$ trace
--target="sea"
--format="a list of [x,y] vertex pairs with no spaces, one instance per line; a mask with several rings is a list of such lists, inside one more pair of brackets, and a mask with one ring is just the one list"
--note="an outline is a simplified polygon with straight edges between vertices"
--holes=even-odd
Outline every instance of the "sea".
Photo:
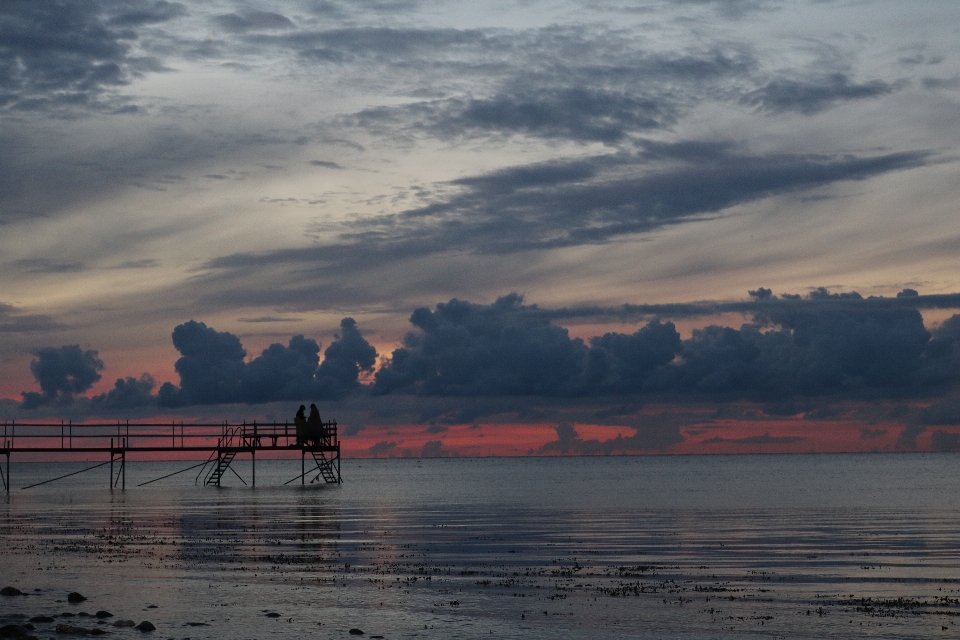
[[[11,463],[9,496],[0,497],[0,587],[14,587],[24,595],[0,597],[0,625],[19,625],[37,638],[58,637],[57,625],[120,638],[452,638],[683,638],[956,638],[960,632],[960,455],[947,453],[909,454],[471,458],[343,460],[341,484],[300,484],[300,460],[257,460],[254,488],[251,461],[238,458],[221,487],[204,486],[189,462],[127,461],[121,488],[107,466],[24,489],[101,462]],[[147,633],[126,625],[145,621],[157,628]],[[72,591],[87,598],[75,604],[67,600]]]

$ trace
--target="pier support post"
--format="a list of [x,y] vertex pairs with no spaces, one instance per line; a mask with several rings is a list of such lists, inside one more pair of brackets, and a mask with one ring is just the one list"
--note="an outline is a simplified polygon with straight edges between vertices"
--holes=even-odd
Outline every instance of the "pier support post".
[[10,482],[11,484],[10,475],[10,454],[9,450],[4,452],[6,456],[6,472],[5,476],[1,467],[0,470],[0,477],[3,481],[3,487],[8,496],[10,492]]

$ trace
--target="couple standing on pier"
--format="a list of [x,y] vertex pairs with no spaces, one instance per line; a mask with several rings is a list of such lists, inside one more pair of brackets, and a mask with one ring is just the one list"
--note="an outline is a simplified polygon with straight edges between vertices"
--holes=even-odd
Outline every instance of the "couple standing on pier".
[[309,417],[305,417],[305,405],[300,405],[295,417],[296,436],[298,445],[302,445],[310,441],[314,444],[318,444],[322,434],[322,421],[318,409],[315,404],[311,404]]

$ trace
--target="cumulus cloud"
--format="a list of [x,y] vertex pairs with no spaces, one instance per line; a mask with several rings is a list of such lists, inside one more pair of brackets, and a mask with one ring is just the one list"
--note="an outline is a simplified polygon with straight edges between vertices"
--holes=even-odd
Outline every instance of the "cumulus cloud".
[[415,309],[410,322],[421,331],[405,336],[404,346],[396,350],[376,374],[376,389],[380,394],[402,390],[431,395],[558,395],[592,393],[610,388],[637,389],[643,372],[672,359],[679,339],[672,324],[651,323],[632,336],[606,335],[589,347],[580,339],[570,337],[567,330],[540,318],[524,305],[521,295],[510,294],[489,305],[479,305],[455,299],[438,305],[434,311],[425,308]]
[[420,457],[427,458],[445,457],[447,455],[447,451],[443,447],[442,441],[438,440],[429,441],[424,444],[421,449]]
[[246,363],[246,352],[238,337],[228,332],[219,332],[203,323],[192,320],[176,327],[172,335],[174,345],[183,356],[174,364],[180,378],[179,388],[168,381],[158,391],[158,402],[163,407],[240,402],[259,403],[282,400],[329,399],[341,398],[359,389],[359,372],[371,370],[376,361],[377,351],[364,339],[352,318],[344,318],[341,322],[341,332],[325,351],[323,363],[319,362],[320,344],[299,334],[291,338],[288,345],[272,344],[257,357]]
[[934,451],[947,452],[953,452],[960,451],[960,434],[950,432],[946,432],[942,430],[938,430],[931,434],[931,443]]
[[107,392],[91,398],[91,406],[95,409],[120,410],[127,410],[156,405],[156,398],[152,393],[156,383],[153,377],[145,372],[139,379],[131,377],[117,379],[114,388]]
[[34,352],[35,357],[29,367],[41,389],[41,393],[31,392],[23,392],[23,407],[28,409],[50,404],[69,404],[75,395],[83,393],[101,378],[100,371],[105,367],[95,350],[83,351],[79,345],[65,345],[58,348],[51,347],[40,349]]
[[375,457],[379,457],[394,454],[399,443],[394,441],[380,441],[371,446],[369,449],[370,454]]
[[341,332],[325,351],[323,360],[316,372],[316,379],[321,397],[328,398],[338,398],[344,396],[359,388],[359,377],[361,372],[372,372],[377,358],[377,350],[363,338],[353,318],[344,318],[340,323]]
[[[836,393],[858,393],[884,389],[911,394],[960,380],[960,315],[952,317],[930,333],[917,307],[925,304],[924,296],[867,299],[855,292],[832,292],[820,287],[802,299],[786,299],[765,295],[738,308],[754,318],[739,328],[713,325],[694,330],[691,337],[682,341],[673,324],[655,318],[632,334],[610,333],[585,341],[570,338],[565,328],[552,325],[553,312],[523,303],[522,297],[512,293],[487,306],[454,299],[430,309],[417,309],[410,318],[415,328],[375,375],[377,393],[413,392],[424,395],[558,395],[662,393],[701,393],[760,399]],[[935,406],[921,414],[921,420],[933,421],[942,410]],[[668,305],[660,310],[668,316]]]
[[716,437],[708,439],[702,441],[703,444],[710,444],[729,443],[755,445],[790,444],[804,441],[807,438],[799,436],[772,436],[768,433],[757,436],[752,436],[741,438],[730,438]]
[[596,439],[582,440],[574,426],[568,423],[561,423],[556,427],[557,439],[540,447],[538,454],[607,455],[643,451],[663,451],[676,444],[681,443],[685,440],[677,425],[648,425],[637,428],[635,435],[624,437],[620,434],[615,438],[602,441]]

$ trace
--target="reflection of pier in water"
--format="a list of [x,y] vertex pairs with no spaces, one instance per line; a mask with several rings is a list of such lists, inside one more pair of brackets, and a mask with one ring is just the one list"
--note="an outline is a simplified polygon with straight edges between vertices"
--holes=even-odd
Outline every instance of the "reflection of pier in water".
[[207,453],[207,460],[171,474],[142,483],[138,486],[153,483],[178,474],[199,468],[195,482],[219,487],[225,474],[232,473],[246,485],[247,481],[230,465],[237,456],[249,454],[251,458],[251,485],[256,486],[256,452],[280,452],[299,451],[301,456],[301,473],[284,484],[290,484],[298,480],[304,486],[308,476],[317,473],[309,482],[340,484],[340,444],[335,421],[322,422],[318,425],[308,425],[305,433],[298,434],[294,424],[253,422],[207,424],[199,423],[93,423],[75,424],[71,421],[56,423],[18,423],[4,420],[3,438],[0,442],[0,455],[6,455],[6,469],[0,468],[3,489],[10,491],[10,458],[13,453],[109,453],[109,460],[87,468],[23,488],[30,488],[110,464],[110,488],[125,487],[127,453]]

